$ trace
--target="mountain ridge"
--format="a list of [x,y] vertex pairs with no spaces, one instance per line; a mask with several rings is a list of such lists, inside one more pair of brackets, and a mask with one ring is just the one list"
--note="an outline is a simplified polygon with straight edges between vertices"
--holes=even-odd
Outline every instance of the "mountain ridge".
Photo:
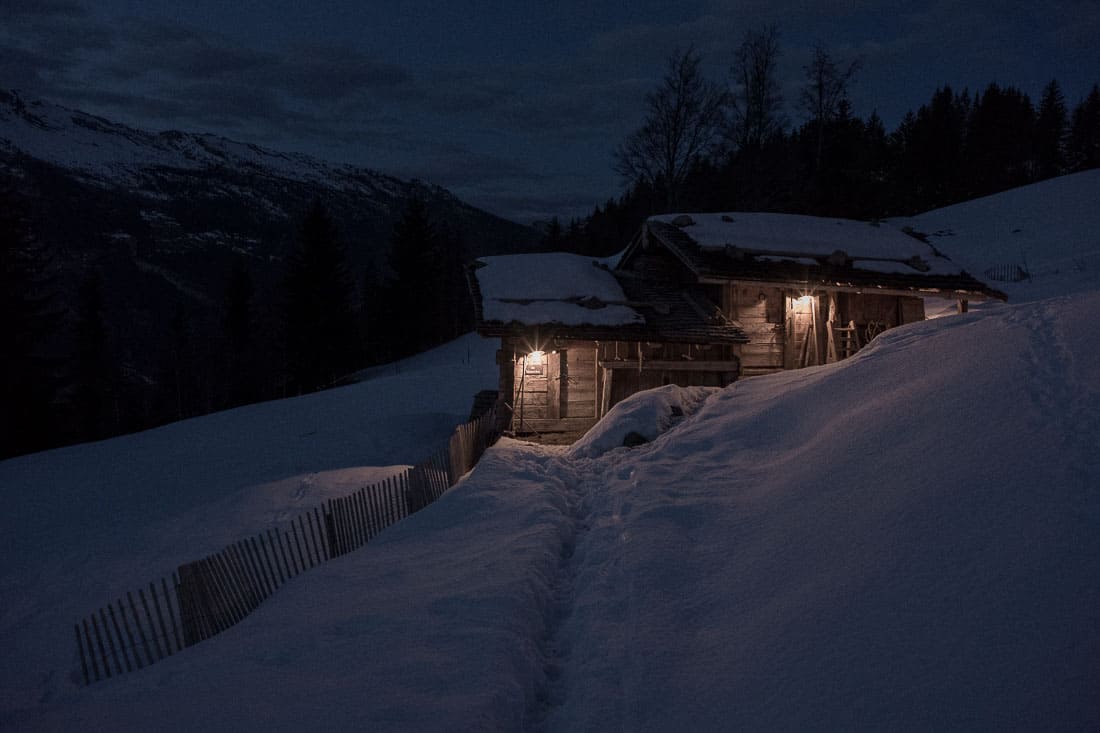
[[[152,132],[0,89],[0,205],[13,211],[46,254],[57,307],[67,321],[48,346],[59,363],[75,354],[82,284],[94,275],[100,282],[107,349],[125,376],[123,415],[129,410],[160,415],[152,423],[210,411],[218,406],[208,397],[194,397],[193,406],[181,408],[170,380],[191,379],[193,395],[208,395],[221,378],[224,311],[231,271],[243,265],[251,281],[255,337],[268,345],[270,364],[280,359],[279,349],[286,259],[298,244],[303,217],[315,201],[322,203],[345,248],[355,301],[377,303],[392,280],[389,255],[395,227],[415,199],[422,202],[435,228],[440,256],[453,266],[483,255],[533,251],[542,239],[535,229],[511,222],[467,204],[442,187],[416,180],[404,181],[368,168],[335,164],[300,153],[283,152],[206,133],[173,131]],[[149,420],[138,420],[130,429],[149,426]]]

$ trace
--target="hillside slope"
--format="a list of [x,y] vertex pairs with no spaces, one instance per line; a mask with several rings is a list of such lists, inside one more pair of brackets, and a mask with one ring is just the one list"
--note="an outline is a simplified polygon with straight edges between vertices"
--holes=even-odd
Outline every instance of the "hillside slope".
[[[138,673],[80,690],[66,679],[66,658],[36,687],[43,702],[10,703],[0,720],[27,728],[253,729],[303,726],[395,730],[471,729],[628,730],[859,728],[1094,728],[1100,724],[1100,585],[1100,457],[1100,294],[1086,294],[906,326],[888,332],[855,357],[836,364],[739,382],[723,390],[643,392],[607,416],[660,435],[642,447],[606,449],[613,424],[571,451],[503,440],[468,477],[430,508],[388,529],[366,548],[302,576],[242,623],[211,641]],[[688,413],[681,421],[671,416],[673,403]]]
[[[335,224],[346,252],[353,304],[362,297],[375,309],[381,287],[393,278],[388,263],[394,228],[414,199],[423,201],[437,232],[457,298],[464,294],[460,263],[481,255],[530,251],[541,239],[539,232],[468,205],[440,187],[417,181],[404,181],[365,168],[334,164],[304,155],[284,153],[207,134],[145,131],[0,89],[0,209],[26,216],[30,233],[45,246],[55,309],[66,317],[47,348],[63,361],[78,352],[78,325],[91,309],[78,290],[93,273],[99,277],[106,350],[116,375],[114,433],[223,407],[225,312],[231,273],[240,264],[250,277],[253,343],[267,366],[279,362],[287,255],[299,242],[303,218],[314,199],[321,202]],[[276,396],[281,375],[263,375],[260,396]],[[180,400],[169,399],[172,381],[185,382]],[[182,360],[188,381],[175,373]],[[68,364],[63,382],[79,367]],[[63,392],[58,402],[64,406],[71,395]]]
[[311,395],[238,408],[117,438],[0,461],[0,706],[0,729],[11,711],[51,697],[70,685],[71,624],[91,608],[243,537],[281,524],[287,516],[317,505],[326,497],[344,495],[420,461],[445,442],[456,425],[466,421],[474,393],[495,386],[494,344],[470,335],[416,357],[378,370],[360,383]]
[[891,220],[891,224],[924,233],[931,243],[979,278],[999,277],[1019,267],[1031,277],[1019,282],[996,281],[992,284],[1008,294],[1011,303],[1100,289],[1100,170],[1090,170],[1059,177],[924,213],[907,219]]

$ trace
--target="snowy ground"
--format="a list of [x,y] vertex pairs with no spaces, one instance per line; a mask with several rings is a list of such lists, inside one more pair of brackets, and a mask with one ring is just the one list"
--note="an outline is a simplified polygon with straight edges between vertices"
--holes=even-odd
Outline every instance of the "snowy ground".
[[182,562],[196,559],[236,540],[275,525],[330,496],[346,494],[418,462],[445,442],[457,424],[466,421],[475,392],[496,386],[495,345],[472,334],[433,352],[371,373],[363,383],[304,397],[257,404],[106,441],[50,451],[0,462],[0,605],[0,728],[10,711],[50,698],[68,685],[73,650],[72,623],[120,594],[167,574]]
[[[722,390],[662,388],[625,401],[583,441],[566,450],[504,440],[465,479],[434,505],[386,530],[367,547],[299,576],[235,628],[150,668],[84,688],[73,683],[72,621],[106,599],[98,589],[124,588],[273,520],[279,511],[313,503],[363,467],[412,463],[465,416],[473,392],[494,382],[493,344],[463,340],[395,374],[374,372],[366,383],[302,399],[246,408],[134,436],[0,463],[3,557],[0,620],[0,727],[13,729],[172,730],[403,730],[1100,729],[1100,293],[1082,294],[1003,306],[890,330],[854,357],[837,364],[745,380]],[[629,431],[652,440],[636,448],[617,447]]]
[[1100,168],[1065,176],[947,207],[906,219],[890,220],[891,224],[900,227],[908,226],[927,235],[930,242],[979,279],[989,267],[1022,266],[1031,274],[1031,278],[1017,283],[997,282],[990,283],[1008,294],[1010,302],[1020,302],[1100,289],[1100,175]]

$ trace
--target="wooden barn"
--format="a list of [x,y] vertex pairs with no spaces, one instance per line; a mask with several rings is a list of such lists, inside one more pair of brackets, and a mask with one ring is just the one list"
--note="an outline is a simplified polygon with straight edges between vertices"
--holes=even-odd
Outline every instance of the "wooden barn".
[[741,358],[742,377],[833,362],[851,355],[884,330],[925,318],[925,298],[953,300],[963,312],[969,302],[1006,297],[969,275],[926,242],[886,224],[797,215],[760,213],[658,215],[649,219],[621,257],[618,269],[633,272],[671,271],[700,285],[725,318],[739,326],[750,340],[734,352]]
[[615,404],[634,392],[666,384],[724,386],[741,377],[832,362],[852,355],[883,330],[925,318],[925,297],[950,298],[963,311],[969,301],[1006,297],[967,274],[924,241],[889,226],[854,221],[781,214],[731,213],[656,216],[648,220],[617,261],[600,262],[579,256],[559,253],[482,258],[470,270],[479,334],[500,338],[500,414],[511,415],[511,430],[517,434],[573,438],[587,430]]
[[617,402],[638,391],[666,384],[724,386],[738,378],[741,364],[736,349],[747,340],[741,329],[721,316],[694,281],[673,279],[672,273],[640,273],[614,270],[607,264],[569,253],[482,257],[469,272],[480,334],[502,339],[499,352],[501,415],[511,415],[510,430],[519,435],[536,435],[548,440],[571,441],[586,431]]

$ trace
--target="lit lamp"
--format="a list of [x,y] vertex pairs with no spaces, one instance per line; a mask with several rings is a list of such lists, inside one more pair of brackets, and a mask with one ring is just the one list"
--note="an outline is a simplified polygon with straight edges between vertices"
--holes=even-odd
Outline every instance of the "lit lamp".
[[529,353],[527,358],[528,362],[531,366],[538,366],[543,365],[545,353],[541,350],[536,350]]

